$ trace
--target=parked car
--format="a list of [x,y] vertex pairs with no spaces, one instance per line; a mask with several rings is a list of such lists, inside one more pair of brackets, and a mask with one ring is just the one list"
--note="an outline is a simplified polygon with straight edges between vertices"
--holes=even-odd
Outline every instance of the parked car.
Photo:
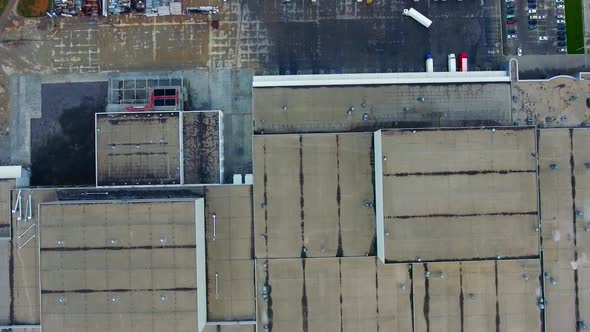
[[559,36],[563,36],[567,33],[566,32],[562,30],[559,30],[555,33]]
[[536,27],[537,23],[537,20],[532,19],[534,20],[529,20],[528,23],[530,25],[535,25]]
[[512,9],[508,9],[506,10],[506,14],[514,14],[515,12],[513,8]]
[[515,34],[508,34],[507,37],[507,39],[516,39],[517,37],[517,35]]
[[555,22],[558,24],[565,24],[565,20],[559,19]]
[[538,15],[538,19],[546,19],[546,15]]
[[564,41],[566,40],[566,36],[564,35],[558,35],[557,38],[558,41]]
[[560,48],[559,47],[558,52],[563,53],[567,52],[566,51],[566,49],[564,48]]
[[515,18],[515,15],[514,14],[510,14],[506,16],[507,19],[511,19]]
[[506,31],[508,32],[506,33],[511,34],[516,34],[516,30],[514,29],[510,29]]
[[566,46],[566,42],[561,41],[557,43],[557,46],[561,47],[565,47]]
[[529,9],[535,9],[537,7],[535,2],[534,4],[530,3],[529,3],[528,6]]
[[507,2],[506,4],[506,8],[509,9],[515,8],[514,7],[514,3],[510,2]]
[[537,29],[537,25],[529,25],[528,28],[529,30],[533,30]]
[[558,30],[563,30],[561,31],[565,30],[565,26],[563,25],[557,25],[556,28]]
[[536,9],[529,9],[528,12],[530,14],[535,14],[536,13]]
[[537,15],[529,15],[529,19],[531,20],[535,20],[539,18]]
[[516,19],[509,19],[505,22],[509,25],[516,23]]
[[556,8],[559,9],[564,9],[564,6],[561,4],[557,4]]
[[561,0],[555,0],[556,3],[562,3],[565,1]]
[[522,53],[522,48],[519,47],[517,50],[517,54],[518,56],[522,56],[523,52]]
[[556,19],[565,19],[565,16],[561,14],[557,14],[559,15],[556,15]]
[[548,36],[540,36],[538,37],[539,41],[546,41],[548,40]]

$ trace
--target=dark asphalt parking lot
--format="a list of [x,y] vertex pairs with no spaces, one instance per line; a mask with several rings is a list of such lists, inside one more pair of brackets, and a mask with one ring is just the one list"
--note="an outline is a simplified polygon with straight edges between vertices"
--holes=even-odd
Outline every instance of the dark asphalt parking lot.
[[[318,5],[312,5],[310,0],[299,0],[286,3],[281,0],[268,1],[244,0],[242,6],[248,7],[249,20],[263,22],[270,39],[275,46],[263,66],[260,74],[293,74],[316,73],[424,71],[424,58],[427,53],[433,53],[435,71],[447,71],[447,54],[467,52],[471,70],[499,70],[502,51],[499,0],[485,0],[481,1],[433,0],[415,2],[411,0],[375,1],[369,5],[351,0],[318,0]],[[414,8],[432,20],[431,28],[427,29],[411,18],[402,15],[403,8]]]
[[[507,54],[516,56],[519,46],[522,50],[523,55],[541,54],[558,54],[556,19],[556,15],[560,14],[564,15],[564,11],[556,8],[556,4],[555,0],[536,0],[536,13],[532,14],[528,14],[529,5],[527,0],[514,0],[514,6],[517,23],[510,25],[506,25],[506,13],[505,0],[501,0],[503,5],[503,23],[506,30],[516,29],[517,39],[506,39],[507,32],[503,34],[507,42]],[[545,16],[547,18],[541,19],[537,19],[537,29],[533,30],[528,30],[528,25],[529,15]],[[549,40],[538,40],[542,36],[547,36]]]
[[107,82],[87,82],[83,83],[44,84],[41,88],[42,103],[41,107],[42,117],[31,121],[31,169],[32,173],[31,184],[37,186],[64,185],[89,185],[94,184],[95,178],[94,133],[94,113],[99,112],[104,112],[106,107],[107,87]]

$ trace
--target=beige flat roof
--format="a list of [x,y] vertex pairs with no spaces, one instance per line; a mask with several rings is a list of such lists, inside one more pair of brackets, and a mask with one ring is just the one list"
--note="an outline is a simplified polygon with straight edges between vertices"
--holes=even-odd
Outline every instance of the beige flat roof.
[[208,304],[208,321],[251,321],[255,320],[254,260],[254,249],[252,203],[252,186],[210,186],[205,189],[205,218],[207,253],[207,275],[208,288],[207,292]]
[[16,185],[15,179],[0,179],[0,237],[8,237],[10,234],[10,215],[12,207],[10,197],[10,190],[14,189]]
[[[541,327],[541,312],[537,305],[537,298],[541,285],[538,277],[541,272],[540,261],[536,260],[518,260],[478,262],[458,262],[413,264],[413,290],[415,331],[538,331]],[[426,277],[426,270],[431,274]]]
[[13,276],[10,275],[10,264],[11,254],[10,241],[4,241],[0,241],[0,271],[2,272],[0,275],[0,293],[3,297],[3,299],[0,303],[0,326],[12,325],[10,314],[11,310],[11,300],[8,295],[11,294],[11,289],[10,280]]
[[[410,283],[407,265],[392,265],[384,266],[373,257],[341,258],[299,259],[281,259],[257,260],[257,293],[262,294],[265,284],[269,290],[269,300],[265,301],[261,295],[258,301],[258,326],[269,325],[276,331],[377,331],[378,324],[400,331],[411,327],[410,292]],[[395,282],[408,284],[408,289],[404,292],[396,289]],[[386,292],[381,294],[382,288]]]
[[376,175],[382,183],[383,212],[385,261],[393,261],[479,259],[500,257],[522,257],[538,255],[537,210],[535,142],[535,132],[533,128],[516,129],[498,128],[489,129],[381,130],[381,154],[382,172]]
[[194,331],[197,325],[197,268],[196,209],[194,200],[178,202],[70,203],[42,204],[40,210],[41,217],[40,232],[41,323],[44,331],[102,331],[106,329],[114,331],[149,330]]
[[[527,260],[503,261],[400,264],[383,264],[374,257],[342,258],[257,260],[257,294],[263,294],[265,285],[268,293],[268,301],[259,295],[257,319],[259,326],[270,325],[272,330],[289,331],[367,331],[459,331],[492,330],[537,331],[541,327],[540,311],[536,305],[540,282],[538,277],[541,272],[539,259]],[[430,276],[426,278],[425,270],[430,271]]]
[[[22,199],[23,204],[28,198],[28,194],[30,193],[34,208],[31,215],[31,220],[17,220],[17,215],[13,214],[11,218],[13,238],[16,240],[10,241],[13,260],[9,261],[12,266],[12,276],[14,281],[11,294],[12,298],[11,308],[13,311],[13,317],[14,321],[38,325],[41,321],[39,308],[40,304],[39,253],[38,238],[40,234],[37,226],[39,222],[38,209],[39,204],[44,202],[53,201],[57,199],[56,191],[48,189],[37,189],[33,190],[21,191]],[[19,190],[15,189],[11,191],[11,197],[12,201],[16,201]]]
[[[269,323],[274,331],[315,331],[363,331],[484,330],[538,331],[544,314],[546,330],[576,330],[576,321],[590,321],[590,266],[587,262],[590,243],[586,228],[590,209],[590,171],[584,163],[590,163],[590,129],[475,129],[419,130],[382,130],[381,172],[384,185],[386,228],[381,234],[386,240],[388,265],[372,256],[375,215],[364,203],[373,199],[373,134],[365,133],[254,136],[256,185],[199,187],[188,191],[205,196],[206,287],[196,286],[195,237],[195,202],[54,202],[78,196],[55,189],[22,190],[23,204],[30,194],[34,208],[31,221],[11,219],[14,239],[11,243],[12,305],[0,307],[0,313],[12,309],[15,321],[42,325],[47,332],[91,330],[195,330],[198,310],[197,292],[206,288],[208,321],[258,321],[258,329]],[[545,279],[537,255],[537,210],[540,214]],[[211,326],[204,331],[252,331],[254,326]],[[541,293],[545,296],[545,312],[540,312],[536,304]],[[265,284],[269,287],[270,302],[262,296]],[[539,168],[533,155],[537,137]],[[537,188],[540,192],[540,208],[537,208]],[[487,260],[500,254],[502,261]],[[19,190],[11,190],[13,202]],[[476,262],[456,260],[486,259]]]
[[587,79],[581,80],[574,79],[570,77],[555,77],[549,80],[514,80],[511,85],[513,117],[514,122],[522,124],[526,124],[529,117],[533,119],[536,124],[540,126],[553,127],[560,127],[577,126],[590,123],[590,115],[586,100],[588,92],[590,88],[590,80]]
[[373,193],[371,155],[372,133],[349,133],[344,134],[270,135],[254,136],[254,211],[256,242],[256,257],[261,258],[325,257],[346,256],[363,256],[371,252],[374,235],[374,208],[365,206],[365,202],[373,202]]
[[[585,163],[590,162],[590,153],[588,149],[590,142],[590,129],[541,129],[539,135],[539,157],[542,231],[544,252],[544,271],[549,274],[545,280],[545,293],[547,305],[546,316],[547,330],[576,330],[576,321],[590,321],[590,268],[587,263],[587,256],[590,251],[590,238],[586,229],[590,212],[590,171],[585,167]],[[555,171],[550,170],[552,163],[559,168]],[[556,285],[551,284],[551,277],[556,281]],[[576,215],[576,210],[582,212],[581,216]]]
[[96,115],[96,173],[98,186],[123,185],[172,184],[181,184],[181,177],[179,112],[142,112],[138,113],[128,112],[126,113],[101,113]]
[[468,83],[466,84],[409,84],[358,86],[332,86],[257,88],[253,89],[253,109],[254,129],[255,133],[302,133],[356,131],[369,131],[390,127],[424,126],[431,127],[481,125],[485,123],[496,125],[511,125],[510,83]]

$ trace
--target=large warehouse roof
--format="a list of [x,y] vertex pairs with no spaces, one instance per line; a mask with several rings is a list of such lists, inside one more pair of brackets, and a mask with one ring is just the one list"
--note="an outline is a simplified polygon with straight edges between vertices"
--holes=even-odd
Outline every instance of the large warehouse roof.
[[202,330],[206,321],[205,246],[204,242],[203,199],[178,201],[140,202],[54,202],[40,205],[39,248],[40,253],[39,268],[41,303],[41,322],[44,331],[130,331],[137,327],[142,330],[193,331],[197,327]]
[[355,131],[372,131],[384,128],[411,127],[479,126],[484,125],[512,125],[510,83],[471,83],[469,84],[407,84],[368,86],[275,87],[271,88],[257,88],[253,90],[253,104],[254,132],[259,133],[301,133]]
[[371,155],[371,133],[346,133],[342,134],[277,135],[254,136],[254,143],[254,201],[255,232],[262,235],[265,239],[256,241],[256,257],[281,258],[310,257],[363,256],[371,252],[374,230],[374,210],[371,205],[373,196]]
[[535,139],[534,128],[491,128],[484,129],[383,130],[375,133],[375,166],[378,253],[382,261],[448,260],[538,256],[537,213]]

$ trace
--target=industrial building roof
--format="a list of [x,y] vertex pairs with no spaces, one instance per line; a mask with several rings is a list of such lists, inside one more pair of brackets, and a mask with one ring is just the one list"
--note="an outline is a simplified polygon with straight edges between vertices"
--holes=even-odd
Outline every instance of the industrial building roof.
[[511,125],[510,83],[471,83],[469,84],[408,84],[368,86],[291,87],[259,88],[253,89],[253,104],[254,132],[259,133],[291,133],[357,131],[371,131],[383,128],[408,127],[427,127],[497,125]]
[[539,172],[540,200],[543,246],[543,257],[545,288],[545,298],[547,303],[546,320],[546,331],[580,329],[579,322],[587,322],[590,315],[590,295],[588,288],[590,277],[590,269],[587,256],[590,251],[589,222],[588,222],[590,194],[590,169],[586,164],[590,162],[590,153],[588,149],[590,142],[590,130],[585,128],[579,129],[545,129],[539,131]]
[[514,115],[514,122],[521,124],[525,124],[531,120],[539,126],[552,127],[560,127],[577,126],[581,124],[587,127],[590,122],[590,110],[588,106],[587,96],[587,92],[590,88],[590,81],[586,75],[586,79],[576,80],[568,76],[564,76],[545,80],[518,80],[512,83],[512,90],[513,95],[512,104]]
[[[590,143],[589,129],[493,128],[383,130],[377,133],[254,135],[254,185],[163,188],[53,189],[21,190],[23,203],[32,200],[32,219],[18,221],[13,213],[13,230],[10,295],[14,321],[42,325],[44,330],[78,330],[88,324],[123,330],[165,328],[194,330],[200,309],[208,322],[203,331],[265,331],[331,330],[358,331],[389,330],[401,331],[445,329],[538,331],[544,324],[548,330],[573,329],[589,315],[587,249],[586,212],[590,155],[584,147]],[[202,288],[188,285],[200,271],[191,257],[201,252],[207,267]],[[191,234],[202,234],[204,251],[186,247]],[[204,197],[202,222],[194,222],[194,201]],[[206,306],[192,303],[198,290],[206,290]],[[160,241],[172,226],[174,237],[164,240],[175,248],[165,248]],[[538,255],[539,235],[543,236],[543,266]],[[172,198],[193,196],[192,203]],[[185,222],[203,226],[200,233]],[[383,207],[383,229],[378,222]],[[151,201],[134,201],[143,195]],[[12,203],[20,191],[13,189]]]
[[45,331],[101,331],[105,329],[116,331],[155,331],[163,329],[171,331],[189,331],[204,327],[206,319],[204,315],[205,297],[205,252],[203,226],[203,200],[188,200],[187,201],[133,202],[61,202],[41,204],[38,236],[40,256],[41,323]]
[[0,182],[0,238],[4,237],[8,237],[10,234],[10,212],[11,208],[10,195],[10,190],[14,189],[16,185],[16,181],[13,179],[1,179]]
[[[541,272],[539,260],[394,264],[382,264],[374,257],[295,259],[279,259],[259,260],[257,264],[258,294],[268,294],[258,301],[258,325],[269,326],[272,331],[422,331],[445,329],[456,331],[495,331],[538,331],[542,324],[537,305],[537,292],[541,286],[538,276]],[[531,276],[526,280],[522,275]]]
[[488,128],[484,129],[380,130],[375,135],[375,169],[378,249],[380,257],[385,261],[414,261],[447,260],[537,256],[539,247],[536,183],[535,128]]
[[[211,186],[186,189],[166,187],[156,192],[138,188],[80,189],[41,189],[22,191],[23,203],[30,199],[40,209],[42,216],[35,209],[31,220],[17,220],[14,213],[12,220],[16,238],[12,243],[14,285],[5,284],[13,299],[5,306],[19,322],[29,322],[33,326],[45,323],[44,329],[56,327],[75,330],[85,329],[79,325],[67,326],[70,317],[90,317],[90,321],[100,316],[104,320],[113,319],[112,324],[121,323],[124,331],[129,325],[149,331],[158,327],[159,318],[165,320],[172,312],[179,311],[177,328],[195,330],[195,312],[191,308],[192,318],[185,314],[182,307],[157,307],[153,319],[138,324],[134,321],[151,313],[136,312],[135,301],[160,303],[162,293],[174,303],[175,297],[173,288],[179,288],[181,300],[194,295],[195,287],[187,285],[195,280],[195,273],[203,278],[202,287],[197,286],[196,293],[204,289],[202,305],[196,304],[196,309],[209,326],[224,326],[221,330],[232,330],[226,325],[229,320],[249,329],[255,322],[254,263],[253,255],[252,186]],[[118,313],[126,317],[115,318],[93,312],[81,312],[52,305],[62,297],[84,304],[88,300],[93,308],[112,292],[122,304],[125,293],[133,294]],[[207,268],[195,269],[195,256],[200,254]],[[200,246],[188,240],[199,236],[198,227],[202,227],[203,242]],[[38,293],[49,310],[39,309]],[[195,207],[195,200],[206,202],[204,207]],[[204,213],[201,219],[194,215],[196,210]],[[18,195],[18,190],[14,190],[12,200]],[[155,281],[159,288],[150,288]],[[56,281],[73,281],[65,284]],[[168,285],[178,281],[178,286]],[[44,322],[46,312],[49,320]],[[41,249],[37,246],[40,237]],[[36,230],[38,221],[42,225]]]
[[252,186],[210,186],[205,189],[205,223],[206,233],[208,286],[207,299],[208,297],[207,313],[208,321],[228,321],[255,322],[255,301],[256,297],[254,275],[254,239],[252,213]]
[[172,184],[181,184],[181,169],[180,144],[181,138],[179,112],[143,112],[127,113],[101,113],[96,115],[96,170],[98,186],[125,185]]
[[184,179],[184,184],[206,184],[221,183],[223,180],[223,119],[221,111],[198,111],[194,112],[182,112],[182,127],[183,142],[182,147],[183,151]]
[[371,252],[374,235],[374,209],[372,208],[373,194],[371,154],[372,133],[347,133],[343,134],[277,135],[254,136],[254,203],[255,233],[263,236],[256,241],[256,256],[273,258],[356,256],[364,256]]

